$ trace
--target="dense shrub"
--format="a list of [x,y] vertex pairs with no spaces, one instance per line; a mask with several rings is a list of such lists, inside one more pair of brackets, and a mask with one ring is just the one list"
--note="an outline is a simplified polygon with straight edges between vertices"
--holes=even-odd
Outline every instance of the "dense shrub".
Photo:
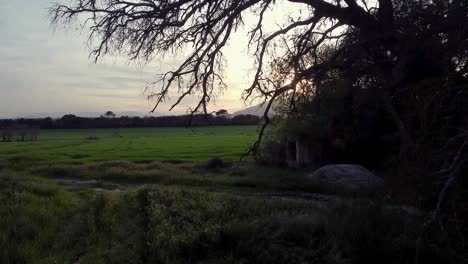
[[286,161],[286,139],[280,135],[270,135],[265,138],[262,142],[255,156],[255,159],[257,163],[269,165],[285,165]]
[[[267,136],[271,138],[277,138],[293,140],[301,139],[314,145],[319,153],[315,166],[320,166],[329,163],[353,163],[360,164],[372,169],[390,166],[391,157],[398,153],[398,138],[395,134],[396,129],[385,112],[372,91],[349,86],[345,81],[335,80],[321,84],[320,94],[314,87],[307,87],[305,91],[297,94],[297,100],[292,107],[288,98],[279,98],[275,108],[277,115],[272,121],[272,129],[268,130]],[[269,139],[260,149],[261,155],[268,156],[272,143]],[[285,152],[284,144],[282,151]]]

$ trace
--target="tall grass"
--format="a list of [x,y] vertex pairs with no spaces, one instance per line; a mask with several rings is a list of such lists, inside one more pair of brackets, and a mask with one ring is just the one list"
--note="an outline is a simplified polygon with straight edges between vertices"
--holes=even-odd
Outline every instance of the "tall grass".
[[304,178],[304,171],[296,171],[278,168],[258,167],[252,168],[253,164],[247,163],[235,163],[233,167],[224,169],[212,170],[205,170],[193,163],[171,163],[155,161],[144,163],[138,163],[126,161],[111,161],[106,162],[83,164],[58,164],[39,167],[32,171],[46,177],[57,178],[72,178],[86,180],[93,180],[114,182],[122,184],[152,184],[176,186],[182,186],[217,189],[247,189],[252,192],[271,191],[319,191],[318,186],[308,181]]
[[[0,175],[0,253],[0,263],[11,263],[335,263],[339,264],[356,263],[412,263],[418,235],[421,228],[420,219],[392,213],[380,206],[369,203],[343,203],[336,205],[305,201],[286,201],[246,197],[173,187],[143,187],[124,193],[112,194],[89,191],[69,192],[49,181],[2,171]],[[431,263],[461,263],[459,259],[432,239],[430,243],[422,243],[422,260]]]

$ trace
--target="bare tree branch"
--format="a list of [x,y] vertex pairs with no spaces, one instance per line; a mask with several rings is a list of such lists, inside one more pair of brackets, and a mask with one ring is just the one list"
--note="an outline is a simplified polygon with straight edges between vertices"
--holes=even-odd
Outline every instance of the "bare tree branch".
[[[209,105],[215,97],[216,91],[225,89],[223,48],[228,44],[232,34],[244,26],[243,16],[253,12],[259,15],[257,21],[248,32],[249,45],[253,50],[255,75],[242,94],[244,101],[259,97],[267,106],[268,111],[264,114],[265,122],[255,147],[260,144],[264,129],[269,122],[268,113],[274,100],[280,96],[287,95],[293,107],[299,85],[306,81],[313,84],[344,69],[358,81],[383,78],[387,83],[375,85],[387,95],[387,105],[392,108],[395,85],[388,85],[388,80],[404,80],[404,68],[412,54],[407,44],[412,37],[427,34],[447,50],[446,58],[462,76],[468,75],[468,53],[466,49],[468,31],[467,6],[466,1],[454,0],[450,2],[425,0],[415,1],[376,0],[375,7],[369,7],[367,0],[345,0],[341,1],[317,0],[283,0],[301,9],[301,18],[292,16],[280,29],[269,32],[265,29],[264,22],[270,8],[276,8],[277,1],[269,0],[75,0],[70,0],[71,5],[55,4],[50,10],[52,21],[57,24],[69,24],[83,21],[83,27],[90,28],[89,42],[92,49],[90,54],[96,60],[107,54],[117,52],[127,55],[130,60],[141,59],[145,61],[181,53],[187,54],[174,69],[161,73],[156,81],[147,86],[148,99],[156,101],[151,113],[176,94],[176,100],[170,105],[170,111],[188,97],[197,97],[197,102],[188,110],[192,116],[197,113],[209,114]],[[334,47],[333,53],[324,60],[318,55],[329,47]],[[397,111],[391,111],[398,126],[404,125]],[[432,12],[432,6],[441,7],[442,12]],[[413,22],[409,24],[401,23],[401,17]],[[428,12],[424,16],[411,10]],[[415,19],[409,20],[412,15]]]

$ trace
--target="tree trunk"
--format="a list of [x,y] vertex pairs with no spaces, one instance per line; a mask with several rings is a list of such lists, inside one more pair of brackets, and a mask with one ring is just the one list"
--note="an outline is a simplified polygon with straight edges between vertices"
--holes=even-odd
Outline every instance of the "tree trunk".
[[382,97],[385,108],[390,115],[392,119],[397,127],[400,141],[399,156],[400,162],[404,162],[407,158],[413,144],[413,141],[409,132],[406,126],[398,113],[395,109],[392,103],[389,95],[384,90]]

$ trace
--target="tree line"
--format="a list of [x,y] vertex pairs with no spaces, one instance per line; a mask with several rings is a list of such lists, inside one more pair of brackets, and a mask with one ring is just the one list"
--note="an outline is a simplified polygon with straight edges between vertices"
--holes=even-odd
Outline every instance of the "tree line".
[[191,115],[149,117],[140,117],[136,116],[132,117],[127,116],[115,117],[108,117],[104,116],[98,117],[82,117],[71,114],[68,114],[56,119],[50,117],[44,118],[36,118],[4,119],[0,119],[0,129],[7,131],[16,131],[18,127],[34,127],[42,129],[75,129],[98,128],[123,128],[146,127],[181,127],[190,125],[194,126],[229,125],[258,125],[262,121],[260,117],[252,115],[238,115],[231,118],[223,115],[203,115],[203,114],[191,116]]
[[10,126],[0,127],[0,141],[4,142],[19,141],[37,141],[40,133],[40,127],[36,125],[20,124],[15,124]]

